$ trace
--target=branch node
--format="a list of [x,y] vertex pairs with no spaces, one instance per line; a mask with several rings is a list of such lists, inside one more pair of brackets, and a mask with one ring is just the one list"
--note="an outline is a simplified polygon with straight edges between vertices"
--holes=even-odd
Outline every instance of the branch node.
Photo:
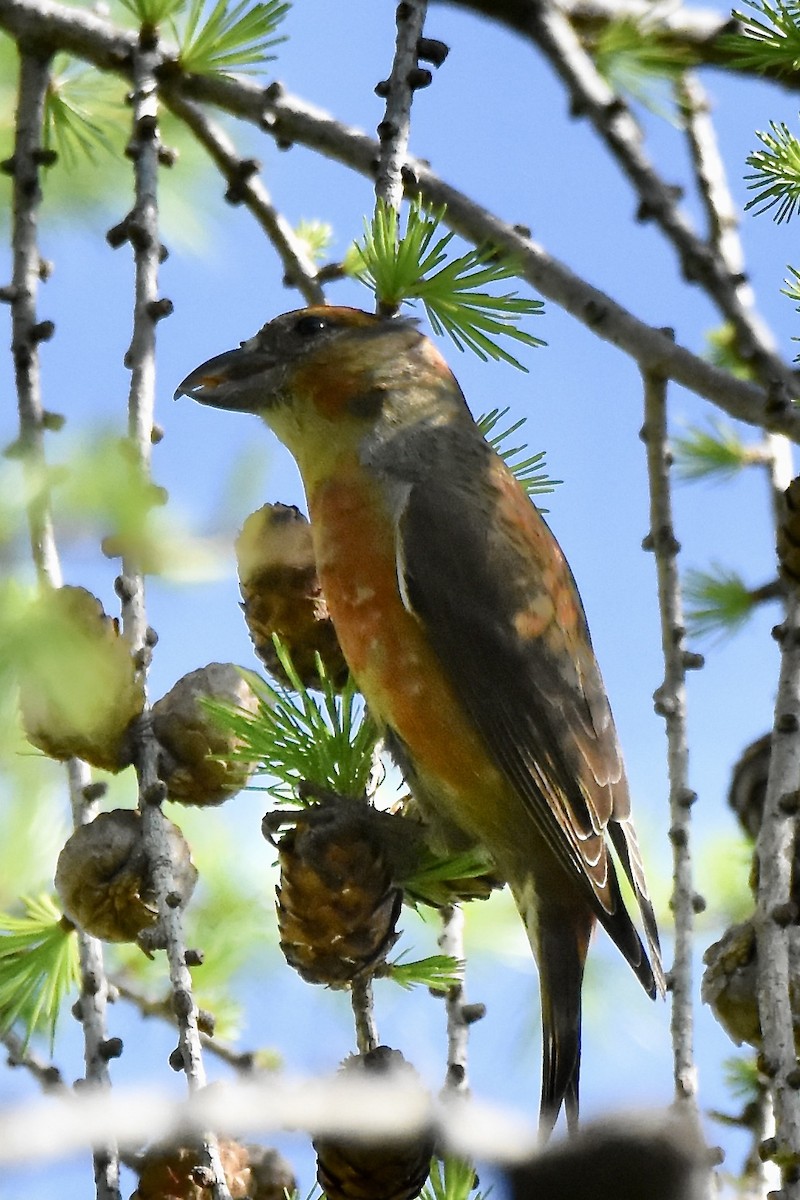
[[778,807],[781,812],[788,816],[796,815],[800,809],[800,790],[792,790],[786,792],[781,795],[778,801]]
[[162,298],[148,303],[146,307],[146,311],[153,321],[156,322],[169,316],[174,312],[174,304],[169,298]]
[[440,67],[446,59],[449,53],[449,46],[440,40],[423,36],[418,39],[417,44],[417,51],[418,57],[424,61],[429,62],[436,68]]
[[31,157],[33,163],[39,166],[48,167],[54,165],[58,160],[58,153],[54,150],[41,147],[33,150]]
[[108,792],[108,784],[104,781],[93,781],[82,787],[82,794],[87,804],[91,804],[100,800]]
[[114,581],[114,590],[116,594],[123,603],[129,602],[135,594],[133,581],[125,575],[118,575]]
[[430,86],[433,76],[430,70],[418,66],[411,69],[407,76],[407,82],[412,91],[416,90],[420,90]]
[[123,1042],[121,1038],[117,1037],[112,1037],[103,1040],[98,1047],[98,1052],[101,1058],[107,1062],[121,1057],[123,1050]]
[[800,912],[797,905],[794,901],[790,900],[776,905],[772,908],[770,915],[775,924],[782,928],[786,928],[791,925],[796,923]]
[[32,344],[36,344],[48,341],[53,337],[55,330],[55,323],[51,320],[44,320],[33,325],[30,331],[30,339]]
[[179,1020],[185,1020],[190,1017],[194,1009],[194,1003],[190,992],[184,988],[176,988],[172,996],[172,1006],[175,1014]]
[[156,780],[142,791],[142,799],[145,804],[156,806],[160,805],[167,797],[167,788],[163,781]]
[[589,328],[595,329],[605,321],[608,315],[608,307],[597,299],[591,299],[584,307],[584,320]]
[[64,427],[66,423],[66,416],[63,414],[52,412],[48,410],[44,410],[41,415],[41,427],[50,432],[60,432]]
[[393,121],[387,120],[383,120],[377,125],[376,130],[378,137],[381,142],[385,142],[390,140],[397,135],[399,131],[397,125]]
[[177,148],[160,145],[158,149],[158,160],[159,164],[167,169],[172,168],[178,160],[180,151]]
[[674,846],[682,848],[688,844],[688,835],[686,829],[679,827],[673,826],[669,829],[668,836]]
[[764,408],[767,415],[772,416],[781,415],[789,409],[791,401],[786,385],[782,382],[778,380],[771,380],[767,387],[767,397]]
[[198,1009],[197,1018],[197,1023],[199,1031],[208,1037],[213,1038],[215,1033],[216,1021],[214,1014],[207,1010],[203,1009]]

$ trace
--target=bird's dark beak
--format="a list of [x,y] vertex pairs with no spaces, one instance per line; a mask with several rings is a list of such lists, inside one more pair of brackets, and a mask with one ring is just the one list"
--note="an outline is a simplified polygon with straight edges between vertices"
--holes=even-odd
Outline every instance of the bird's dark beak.
[[174,393],[174,400],[185,394],[202,404],[232,411],[254,413],[268,406],[273,388],[273,369],[276,365],[274,356],[246,341],[239,348],[225,352],[210,359],[191,372],[181,383]]

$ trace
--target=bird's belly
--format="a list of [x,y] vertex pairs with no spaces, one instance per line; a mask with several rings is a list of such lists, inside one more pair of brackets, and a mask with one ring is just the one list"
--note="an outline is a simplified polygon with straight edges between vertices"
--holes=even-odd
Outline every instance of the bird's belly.
[[403,742],[415,772],[452,822],[491,848],[500,831],[493,831],[491,794],[509,790],[487,748],[465,712],[443,668],[430,647],[422,624],[405,608],[399,592],[391,518],[380,501],[380,493],[367,482],[327,483],[309,497],[317,566],[325,598],[346,659],[375,719],[391,727]]

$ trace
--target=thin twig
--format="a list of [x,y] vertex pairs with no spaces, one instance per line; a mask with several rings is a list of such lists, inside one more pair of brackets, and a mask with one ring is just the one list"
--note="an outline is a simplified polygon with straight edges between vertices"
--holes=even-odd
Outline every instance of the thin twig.
[[744,254],[738,231],[740,211],[731,194],[714,124],[711,118],[711,103],[701,82],[695,73],[686,71],[681,77],[676,88],[678,102],[682,113],[700,197],[705,209],[708,223],[708,240],[714,253],[724,265],[731,279],[739,279],[738,295],[741,303],[752,310],[755,302],[752,289],[746,281]]
[[[595,41],[610,24],[625,20],[639,23],[649,34],[657,36],[664,49],[694,60],[697,66],[711,66],[753,77],[768,77],[772,83],[789,90],[797,90],[800,86],[797,74],[778,67],[762,71],[742,63],[725,44],[724,38],[736,28],[728,4],[717,10],[690,7],[670,0],[656,4],[651,0],[560,0],[560,6],[583,39]],[[432,0],[486,16],[524,38],[533,39],[531,30],[539,0]]]
[[270,195],[259,174],[259,165],[255,160],[244,158],[237,154],[234,144],[222,128],[201,108],[176,92],[168,92],[165,96],[166,104],[192,131],[225,177],[229,185],[226,197],[230,202],[244,204],[257,220],[278,253],[284,268],[286,285],[298,288],[308,304],[325,304],[325,294],[319,281],[317,268],[286,218],[274,207]]
[[[800,1198],[800,1095],[791,998],[792,964],[800,951],[800,932],[795,924],[797,909],[791,895],[797,819],[797,780],[800,776],[800,597],[793,591],[787,596],[785,619],[776,632],[781,648],[781,661],[775,709],[768,780],[762,821],[756,847],[760,867],[755,922],[757,942],[759,1011],[762,1034],[761,1070],[769,1078],[775,1112],[775,1152],[772,1156],[782,1169],[782,1195],[791,1200]],[[770,439],[773,458],[771,481],[775,502],[791,481],[793,472],[791,448],[783,438]]]
[[59,587],[63,581],[55,539],[46,476],[44,438],[44,415],[41,394],[39,344],[54,333],[53,323],[37,321],[37,302],[41,263],[38,241],[38,216],[42,196],[39,177],[42,151],[41,139],[45,98],[50,75],[50,54],[21,53],[14,154],[10,164],[13,180],[12,280],[11,285],[12,348],[19,415],[19,446],[25,470],[33,484],[28,520],[32,556],[39,583],[46,587]]
[[407,0],[396,9],[397,34],[391,73],[388,80],[378,86],[385,90],[386,102],[384,117],[378,127],[380,147],[375,189],[376,197],[398,212],[404,192],[402,175],[407,160],[410,129],[410,116],[414,90],[419,86],[418,45],[423,30],[428,0]]
[[670,800],[670,839],[673,849],[673,888],[671,903],[675,924],[675,956],[669,979],[672,1003],[671,1021],[676,1099],[696,1112],[697,1075],[693,1041],[694,1019],[692,984],[692,962],[695,898],[690,840],[691,806],[696,797],[689,787],[685,680],[687,660],[677,555],[679,548],[674,531],[669,478],[670,460],[667,429],[666,380],[648,373],[644,378],[645,419],[642,435],[646,445],[650,499],[650,531],[647,545],[655,553],[665,675],[655,695],[656,710],[665,717]]
[[[43,157],[42,138],[44,104],[50,77],[50,52],[30,50],[21,54],[13,172],[14,183],[13,206],[12,344],[18,400],[20,432],[19,441],[25,471],[34,484],[28,514],[31,548],[40,587],[59,588],[63,580],[53,524],[49,493],[45,483],[46,465],[44,441],[45,415],[41,397],[39,343],[52,335],[52,323],[37,321],[37,298],[42,263],[38,246],[38,216],[41,197],[39,172]],[[76,1010],[83,1028],[85,1077],[90,1084],[107,1091],[111,1082],[105,1050],[108,1040],[106,1017],[108,990],[101,942],[78,929],[81,993]],[[87,788],[91,781],[88,765],[73,758],[66,767],[74,826],[90,822],[96,813],[96,801],[88,799]],[[97,1200],[119,1200],[119,1160],[115,1144],[96,1145],[93,1160]]]
[[[407,159],[406,192],[448,208],[446,223],[473,244],[493,243],[520,263],[520,274],[545,298],[566,310],[598,336],[629,354],[643,370],[656,371],[704,397],[734,418],[800,440],[800,413],[787,400],[782,387],[769,391],[715,367],[645,323],[550,255],[527,235],[491,213],[442,180],[422,160]],[[373,177],[380,146],[366,134],[333,119],[329,114],[285,92],[277,83],[266,90],[247,80],[191,76],[180,84],[180,95],[216,105],[257,125],[276,139],[300,143],[369,177]],[[0,0],[0,25],[15,36],[42,36],[101,68],[131,78],[132,35],[82,9],[68,8],[47,0]]]
[[[118,996],[133,1005],[144,1018],[156,1017],[175,1027],[176,1017],[171,996],[153,999],[143,994],[129,984],[115,977],[110,981]],[[257,1062],[258,1051],[239,1051],[232,1045],[201,1031],[200,1037],[203,1050],[213,1055],[239,1072],[246,1074],[254,1070]]]
[[[484,1015],[485,1010],[482,1005],[467,1005],[465,985],[461,982],[450,988],[445,997],[447,1020],[448,1053],[445,1086],[446,1094],[466,1095],[469,1091],[468,1058],[469,1027],[478,1017]],[[464,913],[460,905],[451,905],[442,910],[442,929],[437,942],[442,953],[460,963],[465,963],[466,957],[464,943]]]
[[374,1001],[371,975],[362,975],[355,978],[350,984],[351,998],[351,1005],[353,1011],[356,1035],[356,1043],[359,1054],[364,1055],[372,1051],[379,1045],[379,1038],[374,1011]]
[[726,261],[714,252],[714,247],[697,236],[676,201],[676,190],[661,179],[643,150],[641,130],[624,101],[608,86],[561,9],[551,0],[546,0],[538,7],[531,34],[568,90],[575,111],[585,115],[639,196],[638,220],[654,220],[676,251],[686,280],[699,284],[734,328],[741,352],[776,398],[789,398],[797,391],[792,369],[776,354],[774,340],[768,328],[753,309],[751,292],[740,272],[732,274]]
[[[773,851],[777,845],[792,852],[794,837],[792,823],[772,810],[768,832],[759,834],[759,883],[757,921],[759,984],[762,1030],[771,1029],[763,1034],[764,1059],[796,1071],[795,1055],[786,1051],[787,1026],[783,1024],[789,1009],[788,1042],[793,1047],[790,989],[791,942],[798,943],[797,930],[781,928],[769,915],[790,903],[791,861],[778,863]],[[716,255],[732,276],[745,280],[743,253],[737,230],[736,210],[727,185],[724,168],[708,112],[708,102],[698,81],[687,75],[681,85],[681,96],[696,174],[709,219],[710,239]],[[800,1195],[796,1176],[800,1144],[800,1107],[795,1096],[787,1101],[784,1085],[780,1114],[763,1113],[765,1124],[772,1124],[787,1194]],[[783,494],[793,475],[791,444],[782,436],[770,433],[765,437],[763,458],[770,471],[771,505],[776,526],[780,522]],[[774,733],[769,773],[778,777],[772,786],[780,798],[786,777],[781,775],[789,763],[800,761],[800,735],[785,731],[777,764]],[[790,651],[782,654],[778,706],[800,688],[800,658],[792,664]],[[766,1188],[775,1182],[776,1163],[768,1161],[761,1166],[758,1181]],[[743,302],[752,304],[752,290],[743,282],[739,290]],[[786,608],[786,628],[798,617],[791,600]],[[779,1085],[771,1089],[772,1104],[778,1103]],[[781,718],[777,715],[786,711],[776,706],[776,731]],[[777,998],[776,989],[784,988],[782,1000]],[[771,1016],[766,1019],[762,1005],[770,1009]],[[789,1160],[783,1158],[787,1147],[791,1148]],[[770,1099],[765,1096],[763,1108],[767,1107]]]
[[[127,152],[134,165],[135,203],[128,222],[134,252],[135,292],[132,341],[126,359],[131,372],[128,408],[128,432],[133,453],[143,471],[149,471],[154,413],[156,324],[160,317],[168,314],[171,307],[157,296],[160,249],[158,221],[158,176],[161,145],[158,128],[158,96],[154,71],[160,57],[153,36],[142,31],[141,42],[134,53],[133,128]],[[167,955],[174,1008],[179,1028],[179,1048],[190,1091],[199,1091],[206,1083],[196,1011],[181,919],[181,897],[176,893],[165,818],[160,806],[166,791],[158,776],[158,746],[146,720],[141,723],[135,759],[139,788],[144,846],[157,899],[160,929]],[[143,565],[126,554],[120,590],[124,631],[142,672],[146,672],[153,640],[147,625]],[[202,1157],[212,1176],[211,1189],[215,1200],[231,1200],[214,1135],[205,1132],[202,1139]]]
[[69,1089],[60,1070],[52,1063],[40,1059],[13,1030],[6,1030],[0,1037],[1,1041],[8,1051],[8,1065],[14,1068],[24,1068],[39,1084],[44,1092],[61,1092],[66,1093]]

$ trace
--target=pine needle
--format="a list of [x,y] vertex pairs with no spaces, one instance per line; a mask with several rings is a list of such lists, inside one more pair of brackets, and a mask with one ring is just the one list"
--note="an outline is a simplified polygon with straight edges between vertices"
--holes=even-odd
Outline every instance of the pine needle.
[[243,743],[232,758],[257,764],[257,769],[276,780],[265,788],[266,792],[281,803],[304,804],[296,792],[301,782],[344,795],[357,797],[365,794],[373,767],[374,750],[378,739],[377,727],[366,714],[354,683],[349,680],[340,694],[335,691],[318,656],[317,663],[322,683],[321,698],[313,696],[298,677],[289,655],[278,637],[273,637],[276,649],[294,690],[274,686],[254,673],[246,672],[246,678],[260,699],[257,714],[211,701],[205,705]]
[[80,975],[77,941],[72,927],[63,921],[61,912],[49,896],[42,895],[34,898],[23,898],[24,917],[0,912],[0,1030],[9,1030],[18,1020],[24,1024],[24,1048],[35,1033],[45,1030],[49,1033],[51,1052],[54,1041],[57,1021],[63,1001],[79,985]]
[[504,360],[522,370],[528,370],[496,340],[507,337],[533,348],[545,343],[516,325],[522,317],[542,314],[543,302],[520,297],[511,290],[499,294],[485,290],[518,275],[518,265],[493,246],[474,247],[458,258],[448,260],[447,252],[454,235],[451,231],[437,237],[446,208],[431,208],[415,200],[409,206],[405,233],[400,237],[398,213],[380,200],[371,223],[366,224],[364,240],[352,247],[345,260],[345,269],[374,291],[380,306],[394,311],[401,303],[421,299],[434,333],[446,333],[461,351],[468,347],[482,359]]

